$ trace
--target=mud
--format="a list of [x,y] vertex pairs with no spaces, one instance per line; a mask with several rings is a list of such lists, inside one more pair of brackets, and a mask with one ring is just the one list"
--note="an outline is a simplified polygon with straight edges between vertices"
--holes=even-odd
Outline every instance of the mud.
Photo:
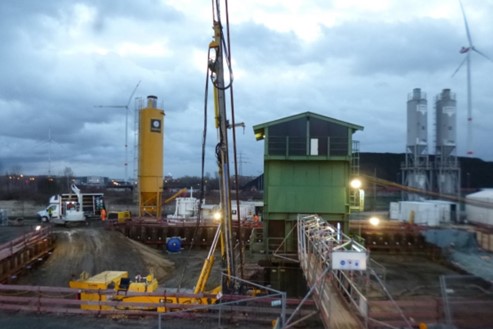
[[[53,233],[56,237],[56,247],[47,260],[29,272],[18,278],[17,284],[68,287],[68,283],[71,279],[76,278],[84,271],[92,275],[107,270],[121,270],[129,272],[130,277],[141,274],[153,273],[157,279],[161,288],[186,292],[193,290],[208,252],[207,250],[183,250],[177,253],[169,253],[165,250],[157,250],[130,239],[118,232],[106,230],[100,222],[90,222],[89,226],[82,225],[74,227],[53,227]],[[8,329],[13,328],[75,328],[79,329],[92,328],[158,328],[158,317],[136,318],[119,317],[111,318],[102,317],[47,314],[36,314],[21,312],[0,312],[0,328]],[[40,223],[36,221],[26,221],[23,226],[0,226],[0,244],[33,230]],[[219,261],[214,266],[207,289],[215,287],[220,281]],[[184,328],[185,322],[178,326],[174,323],[171,327],[169,321],[162,328]],[[191,322],[189,328],[202,328],[200,324]]]
[[57,229],[54,233],[56,237],[56,247],[48,259],[34,271],[23,276],[19,280],[20,284],[55,286],[67,287],[70,280],[78,277],[83,271],[93,275],[107,270],[122,271],[128,271],[131,277],[138,274],[145,275],[152,272],[158,280],[164,280],[174,269],[174,263],[164,258],[160,252],[135,242],[116,232],[104,230],[100,225],[96,227],[87,227],[63,229]]

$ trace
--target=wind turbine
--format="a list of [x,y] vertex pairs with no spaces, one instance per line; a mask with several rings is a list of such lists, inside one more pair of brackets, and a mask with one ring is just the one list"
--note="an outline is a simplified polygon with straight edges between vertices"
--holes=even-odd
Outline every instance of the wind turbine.
[[128,183],[128,120],[129,106],[133,97],[141,82],[140,80],[135,87],[130,95],[130,96],[126,105],[102,105],[96,106],[94,107],[103,108],[124,108],[126,113],[125,124],[125,161],[124,165],[125,169],[125,183]]
[[473,156],[472,128],[472,102],[471,79],[471,52],[473,51],[487,59],[487,60],[492,61],[490,58],[476,48],[473,43],[472,40],[467,20],[462,2],[459,0],[464,21],[468,43],[467,47],[462,46],[459,53],[467,55],[457,68],[452,75],[452,77],[458,72],[465,62],[467,65],[467,141],[466,139],[467,147],[467,156]]

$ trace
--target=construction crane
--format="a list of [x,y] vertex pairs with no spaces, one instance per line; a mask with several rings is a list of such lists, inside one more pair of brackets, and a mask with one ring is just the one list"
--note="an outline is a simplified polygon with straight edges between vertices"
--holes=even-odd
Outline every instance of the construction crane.
[[137,90],[141,82],[142,81],[138,81],[137,85],[135,87],[130,95],[130,96],[126,104],[127,105],[98,105],[94,107],[103,108],[121,108],[125,109],[125,160],[124,164],[125,174],[125,183],[128,183],[128,122],[129,106],[133,97]]

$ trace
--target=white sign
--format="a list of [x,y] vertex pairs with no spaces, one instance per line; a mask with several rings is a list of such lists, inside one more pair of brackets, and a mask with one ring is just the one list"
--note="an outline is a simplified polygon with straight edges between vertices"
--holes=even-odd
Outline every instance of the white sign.
[[339,270],[366,270],[367,264],[366,260],[367,256],[365,252],[349,251],[336,251],[332,253],[332,269]]

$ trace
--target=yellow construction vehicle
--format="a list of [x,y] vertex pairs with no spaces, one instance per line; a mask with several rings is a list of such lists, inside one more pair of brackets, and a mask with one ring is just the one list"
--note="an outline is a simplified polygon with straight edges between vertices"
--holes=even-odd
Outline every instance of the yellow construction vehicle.
[[158,283],[152,274],[145,276],[136,275],[135,279],[131,280],[127,271],[105,271],[91,277],[86,272],[82,273],[79,279],[69,281],[70,288],[79,289],[78,299],[88,303],[81,303],[81,309],[86,310],[100,311],[101,310],[108,311],[117,309],[120,310],[141,310],[163,312],[167,312],[177,308],[177,304],[208,304],[215,303],[216,299],[205,297],[190,297],[186,295],[172,294],[158,291]]
[[131,220],[132,218],[130,211],[110,211],[107,216],[107,220],[108,222],[121,224],[126,223],[126,222]]
[[[79,299],[86,301],[115,301],[138,302],[145,302],[154,303],[159,302],[159,299],[150,299],[150,297],[144,295],[138,296],[127,296],[127,292],[145,293],[155,292],[158,287],[158,283],[154,276],[150,274],[145,277],[137,276],[134,281],[131,281],[126,271],[105,271],[91,277],[84,271],[78,280],[73,280],[69,282],[69,286],[80,290]],[[81,304],[81,309],[90,310],[110,310],[114,308],[113,306],[92,304]],[[112,290],[116,291],[114,295],[101,294],[100,290]]]

